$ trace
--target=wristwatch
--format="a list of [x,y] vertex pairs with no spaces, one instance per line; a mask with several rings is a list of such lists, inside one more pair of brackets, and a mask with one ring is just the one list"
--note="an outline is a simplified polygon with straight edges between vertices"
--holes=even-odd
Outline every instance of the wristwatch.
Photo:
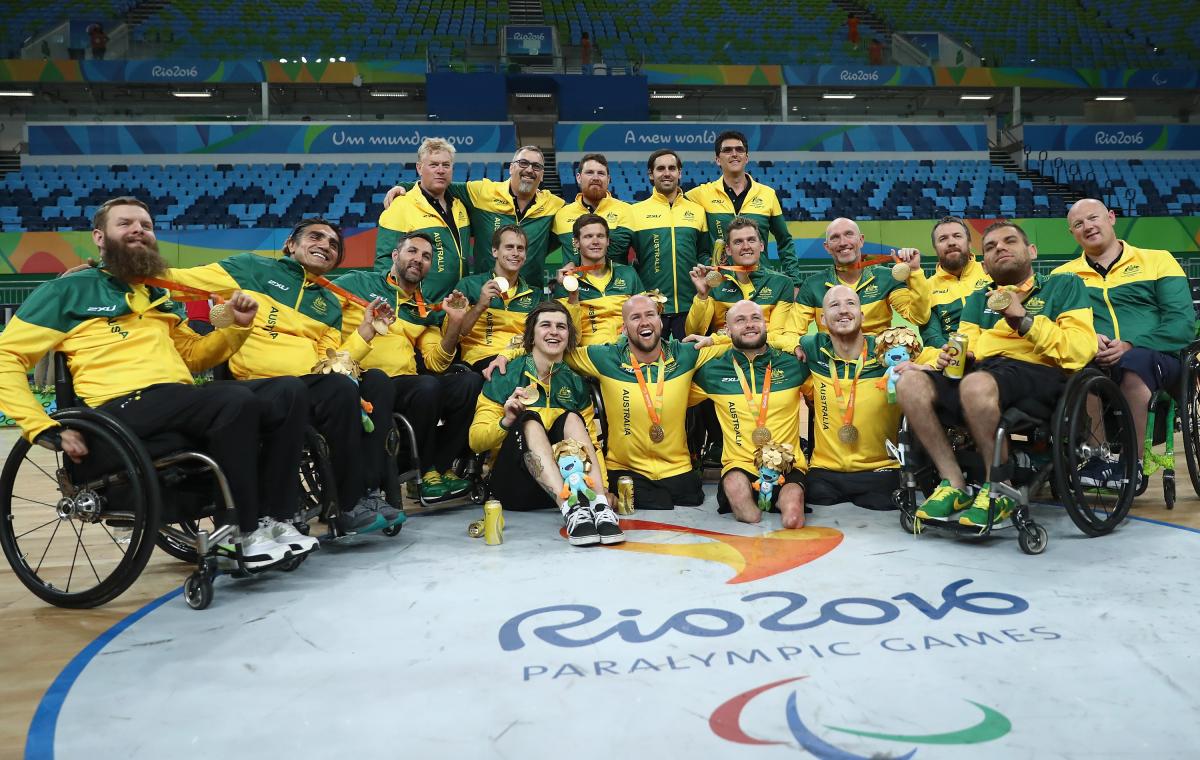
[[1032,329],[1034,322],[1034,318],[1026,313],[1019,321],[1017,327],[1017,332],[1019,336],[1023,337]]

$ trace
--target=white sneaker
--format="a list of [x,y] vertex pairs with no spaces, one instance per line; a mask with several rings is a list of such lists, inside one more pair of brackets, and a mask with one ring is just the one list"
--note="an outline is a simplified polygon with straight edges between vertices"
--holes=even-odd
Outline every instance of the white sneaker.
[[286,558],[290,548],[288,544],[277,542],[271,533],[271,528],[261,527],[247,535],[243,535],[239,540],[244,561],[247,568],[254,568],[268,565]]
[[305,553],[319,548],[319,542],[316,538],[302,534],[288,521],[278,521],[270,517],[264,517],[259,520],[259,528],[267,528],[276,542],[287,545],[296,553]]

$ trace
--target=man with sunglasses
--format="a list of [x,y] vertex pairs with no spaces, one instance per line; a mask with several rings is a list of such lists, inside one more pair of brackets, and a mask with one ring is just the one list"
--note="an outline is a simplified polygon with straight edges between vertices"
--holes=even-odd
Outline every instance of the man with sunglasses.
[[[521,271],[521,277],[534,287],[541,288],[544,284],[543,264],[552,242],[557,246],[557,241],[551,237],[555,214],[564,206],[564,201],[545,189],[539,189],[545,170],[545,158],[540,148],[527,144],[517,150],[510,164],[509,182],[503,183],[484,178],[463,183],[455,182],[450,185],[448,193],[465,204],[471,224],[471,233],[474,238],[474,273],[490,273],[494,267],[491,243],[493,232],[507,225],[518,225],[525,231],[528,241],[526,262]],[[385,210],[397,196],[404,196],[405,190],[398,186],[392,188],[384,199]]]
[[712,244],[723,238],[730,223],[736,217],[750,218],[757,223],[760,238],[765,246],[769,233],[774,235],[778,248],[779,264],[772,264],[791,278],[797,287],[803,280],[793,242],[776,193],[771,187],[754,181],[747,171],[749,160],[748,143],[745,135],[737,131],[725,131],[718,135],[714,144],[715,160],[722,173],[720,179],[692,188],[684,196],[704,207],[709,237]]

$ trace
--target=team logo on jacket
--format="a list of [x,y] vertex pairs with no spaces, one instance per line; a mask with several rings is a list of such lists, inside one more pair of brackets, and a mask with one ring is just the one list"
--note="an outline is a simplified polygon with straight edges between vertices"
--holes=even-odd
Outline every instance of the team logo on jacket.
[[682,218],[688,221],[693,220],[696,216],[690,211],[685,211]]
[[1043,309],[1045,305],[1045,301],[1043,299],[1036,297],[1032,297],[1025,302],[1024,306],[1027,312],[1034,313],[1040,313]]
[[762,198],[756,197],[750,201],[750,206],[753,208],[760,208],[764,206],[764,202]]
[[864,295],[868,297],[874,297],[878,296],[879,289],[877,285],[871,283],[864,291]]
[[321,314],[325,314],[328,308],[328,304],[322,296],[317,296],[312,303],[314,309]]
[[765,298],[769,298],[773,296],[773,291],[769,288],[764,288],[759,291],[759,295]]
[[567,402],[571,401],[573,399],[573,395],[572,390],[566,387],[562,387],[558,392],[557,396],[560,401]]
[[1142,271],[1140,265],[1133,264],[1126,268],[1123,273],[1123,277],[1127,279],[1137,274],[1138,274]]

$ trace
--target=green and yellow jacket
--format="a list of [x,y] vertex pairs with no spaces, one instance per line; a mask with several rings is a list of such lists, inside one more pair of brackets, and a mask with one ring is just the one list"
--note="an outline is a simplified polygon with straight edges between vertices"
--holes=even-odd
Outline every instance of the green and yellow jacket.
[[443,299],[460,279],[472,272],[467,249],[471,233],[470,222],[465,204],[456,201],[449,192],[446,196],[454,219],[455,229],[448,227],[444,219],[430,203],[418,183],[414,183],[405,195],[396,199],[380,216],[377,230],[375,270],[385,274],[393,268],[392,252],[400,238],[409,233],[420,232],[427,234],[433,241],[433,261],[429,272],[421,284],[426,301],[437,302]]
[[1137,346],[1167,353],[1176,353],[1187,345],[1195,334],[1195,320],[1189,283],[1180,265],[1168,251],[1138,248],[1122,241],[1123,251],[1104,277],[1093,269],[1082,256],[1055,269],[1051,274],[1074,274],[1081,278],[1090,296],[1096,333]]
[[226,360],[244,344],[252,329],[233,326],[200,336],[189,328],[183,305],[170,301],[166,290],[118,281],[102,269],[87,269],[44,283],[28,296],[0,335],[0,405],[5,413],[16,421],[26,439],[31,441],[41,432],[58,426],[46,413],[29,388],[28,373],[41,358],[54,349],[65,353],[77,395],[87,404],[94,407],[148,386],[166,383],[192,384],[193,375]]
[[[860,298],[863,314],[863,333],[876,334],[891,326],[894,311],[913,324],[922,325],[930,320],[930,295],[929,280],[918,266],[907,282],[899,282],[891,276],[891,265],[875,265],[863,269],[854,287]],[[828,270],[810,275],[801,286],[796,301],[796,330],[801,336],[807,332],[809,324],[815,322],[819,331],[826,330],[820,318],[823,311],[823,298],[830,288],[843,283],[831,266]]]
[[[436,373],[443,372],[454,359],[453,353],[446,353],[441,346],[441,324],[444,314],[440,311],[427,313],[422,318],[415,297],[404,293],[391,275],[376,272],[354,271],[337,278],[334,282],[347,291],[368,301],[381,297],[393,307],[396,317],[387,334],[376,335],[371,344],[373,350],[361,361],[364,368],[378,368],[390,376],[414,375],[418,372],[414,355],[420,350],[426,369]],[[348,340],[362,322],[366,311],[354,304],[343,302],[342,340]]]
[[357,361],[362,361],[372,347],[355,331],[342,342],[342,309],[337,296],[309,280],[303,267],[290,257],[275,259],[249,253],[236,255],[218,262],[200,267],[168,270],[165,277],[180,284],[225,295],[240,289],[255,298],[259,306],[250,335],[241,348],[229,360],[230,371],[238,380],[309,374],[316,363],[326,357],[326,350],[346,351]]
[[[494,298],[476,322],[470,332],[461,336],[460,345],[463,362],[473,364],[479,360],[518,348],[521,344],[527,315],[544,299],[543,290],[518,277],[517,282],[510,287],[508,299]],[[473,306],[479,301],[482,287],[495,276],[490,272],[467,277],[458,283],[457,289],[464,294]]]
[[800,336],[795,332],[794,297],[794,288],[789,277],[760,266],[749,274],[749,283],[741,284],[734,274],[724,273],[722,283],[710,289],[708,297],[703,299],[696,297],[693,301],[685,323],[685,333],[703,335],[725,328],[727,311],[740,300],[749,300],[760,305],[768,325],[768,339],[771,345],[784,351],[793,352],[798,344]]
[[1001,315],[986,306],[987,291],[996,287],[991,281],[986,287],[971,294],[963,308],[959,331],[967,336],[969,350],[977,361],[993,356],[1000,356],[1070,371],[1079,370],[1093,359],[1098,349],[1090,298],[1081,278],[1068,274],[1053,274],[1049,276],[1034,275],[1032,287],[1023,303],[1026,312],[1033,317],[1033,326],[1025,336],[1020,336]]
[[690,278],[690,270],[699,263],[709,263],[711,256],[704,209],[680,192],[673,203],[655,189],[648,199],[632,205],[631,212],[632,245],[637,255],[636,269],[647,288],[660,290],[668,299],[663,311],[669,314],[687,312],[695,295],[695,290]]
[[723,238],[730,222],[736,216],[744,216],[756,221],[765,250],[769,234],[775,237],[780,262],[778,268],[793,280],[794,286],[799,286],[803,280],[799,261],[796,257],[795,246],[774,188],[756,182],[747,174],[750,185],[739,212],[735,211],[733,202],[726,192],[723,177],[691,189],[685,194],[689,199],[700,204],[705,211],[710,251],[716,240]]
[[578,275],[579,285],[579,303],[572,305],[569,301],[569,294],[560,284],[555,286],[552,297],[563,302],[570,312],[579,332],[579,345],[587,346],[614,342],[621,333],[623,326],[622,306],[631,296],[644,292],[645,288],[633,267],[627,265],[611,263],[606,274],[591,272]]
[[494,266],[491,244],[492,235],[496,229],[509,224],[520,224],[528,238],[526,261],[520,275],[539,289],[544,283],[544,264],[547,254],[558,242],[552,235],[555,216],[564,204],[563,200],[544,189],[539,190],[521,219],[517,220],[515,199],[511,192],[509,181],[497,182],[486,178],[462,183],[452,183],[448,192],[466,204],[474,240],[474,273],[490,273]]
[[935,359],[951,333],[956,331],[961,320],[962,308],[970,294],[992,282],[979,262],[972,257],[958,276],[952,275],[938,266],[933,277],[929,278],[931,315],[929,321],[920,327],[920,334],[924,348],[920,360],[924,362],[931,358]]
[[609,196],[605,197],[594,210],[589,209],[584,203],[582,194],[578,194],[574,202],[563,206],[556,214],[554,220],[554,234],[562,249],[564,262],[580,263],[580,258],[575,246],[573,227],[576,220],[583,215],[593,213],[605,218],[609,228],[608,258],[614,263],[627,264],[632,232],[630,228],[630,204],[621,201]]
[[[751,363],[741,351],[731,350],[700,368],[693,378],[690,402],[694,404],[706,398],[713,400],[723,436],[722,475],[735,468],[757,473],[754,461],[757,446],[751,441],[751,434],[756,426],[768,367],[772,375],[765,426],[771,433],[773,443],[792,445],[796,458],[794,467],[801,471],[807,471],[807,462],[800,448],[799,414],[803,402],[803,387],[810,371],[793,354],[769,348]],[[754,404],[748,402],[734,367],[735,362],[749,386]]]

